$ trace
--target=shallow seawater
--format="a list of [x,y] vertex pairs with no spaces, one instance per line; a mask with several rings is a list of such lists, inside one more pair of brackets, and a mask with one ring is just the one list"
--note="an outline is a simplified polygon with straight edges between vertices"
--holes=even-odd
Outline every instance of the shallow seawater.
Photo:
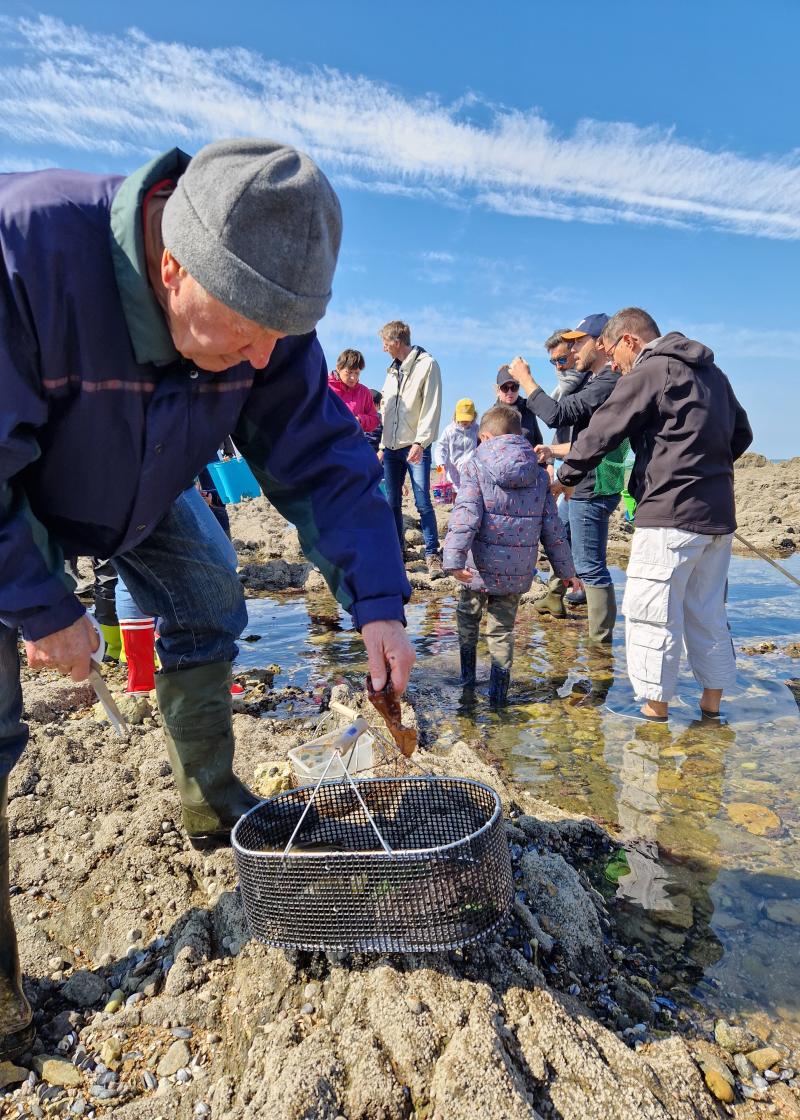
[[[667,726],[642,723],[627,714],[635,708],[625,669],[622,620],[611,655],[594,653],[585,643],[585,618],[545,623],[530,609],[520,615],[509,708],[494,714],[481,696],[481,678],[488,677],[488,653],[479,646],[479,687],[473,707],[464,707],[457,684],[458,658],[454,598],[411,604],[406,614],[419,659],[412,684],[422,728],[430,745],[444,749],[458,738],[480,739],[518,783],[566,810],[590,815],[607,826],[623,845],[624,857],[607,869],[594,869],[600,889],[612,900],[629,937],[653,947],[680,992],[690,992],[712,1011],[767,1015],[779,1021],[786,1042],[800,1044],[800,764],[800,717],[787,681],[800,677],[800,661],[779,652],[738,657],[738,688],[725,700],[726,725],[701,723],[697,705],[700,689],[687,670],[681,678],[679,701]],[[363,649],[346,616],[326,596],[249,600],[249,633],[262,635],[259,641],[242,643],[239,664],[261,666],[275,661],[288,670],[275,683],[314,687],[346,676],[356,681],[366,668]],[[781,646],[800,641],[800,590],[763,561],[733,558],[729,584],[729,616],[736,648],[767,640]],[[800,555],[781,563],[800,576]],[[613,570],[619,599],[624,587],[624,572]]]

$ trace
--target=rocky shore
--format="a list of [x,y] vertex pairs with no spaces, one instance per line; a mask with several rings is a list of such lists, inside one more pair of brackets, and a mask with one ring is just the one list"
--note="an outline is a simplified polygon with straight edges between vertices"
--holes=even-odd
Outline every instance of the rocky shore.
[[[248,938],[230,852],[195,853],[180,832],[178,804],[164,756],[158,714],[147,699],[127,704],[132,726],[124,743],[99,719],[91,689],[41,674],[24,680],[25,701],[33,738],[11,782],[12,884],[22,960],[40,1034],[35,1051],[17,1066],[0,1065],[0,1115],[116,1117],[314,1120],[533,1120],[537,1117],[570,1120],[708,1120],[726,1113],[733,1116],[800,1115],[794,1070],[800,1058],[732,1026],[711,1023],[690,1000],[678,1001],[658,961],[620,939],[603,898],[591,884],[585,868],[614,855],[614,840],[588,819],[573,819],[508,784],[475,748],[460,742],[445,757],[423,754],[426,769],[488,781],[502,796],[515,879],[515,904],[507,926],[486,945],[446,954],[399,958],[325,955],[269,949]],[[320,718],[330,727],[331,713],[276,723],[259,717],[270,694],[269,673],[240,678],[249,690],[235,715],[238,770],[265,794],[285,783],[285,749],[313,736]],[[122,671],[106,667],[111,690],[122,692]],[[339,685],[334,695],[357,707],[364,701]]]
[[[90,687],[24,671],[24,695],[32,742],[11,778],[12,899],[25,977],[39,1032],[35,1051],[16,1064],[0,1063],[0,1116],[118,1117],[122,1120],[262,1120],[702,1120],[777,1116],[800,1119],[800,1053],[774,1042],[770,1024],[715,1022],[648,946],[626,943],[590,871],[613,860],[615,840],[590,819],[577,819],[511,785],[490,761],[482,743],[459,743],[443,755],[424,750],[418,757],[431,773],[466,775],[493,785],[502,798],[515,882],[515,904],[506,926],[486,945],[444,954],[407,957],[340,956],[269,949],[248,937],[230,851],[198,854],[185,841],[154,698],[122,699],[132,726],[124,742],[103,722]],[[275,688],[271,669],[241,673],[245,696],[236,702],[237,769],[264,797],[291,784],[285,751],[331,727],[331,711],[277,721],[261,717],[292,692]],[[296,533],[260,498],[232,509],[232,526],[247,594],[324,589],[322,577],[300,554]],[[742,535],[774,550],[800,532],[799,459],[776,467],[749,456],[736,471]],[[408,511],[408,573],[417,594],[453,594],[451,580],[429,581],[412,509]],[[120,668],[105,666],[108,685],[121,698],[124,682]],[[364,700],[339,684],[333,696],[358,709]],[[781,511],[779,524],[758,511],[759,501]],[[626,528],[615,536],[624,550]]]

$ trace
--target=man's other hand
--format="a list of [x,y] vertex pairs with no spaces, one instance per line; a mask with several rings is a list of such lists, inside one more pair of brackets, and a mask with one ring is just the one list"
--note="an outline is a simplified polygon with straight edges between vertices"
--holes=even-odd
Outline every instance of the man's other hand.
[[472,580],[475,573],[466,568],[450,570],[446,573],[452,576],[462,583],[469,584]]
[[578,577],[572,577],[570,578],[566,578],[562,580],[563,584],[572,591],[579,592],[583,590],[583,585]]
[[87,679],[91,669],[91,655],[99,646],[99,638],[87,615],[84,615],[68,627],[36,641],[24,641],[28,665],[32,670],[53,669],[66,675],[77,682]]
[[547,445],[539,444],[534,446],[534,450],[541,465],[542,464],[551,463],[555,457],[552,445]]
[[411,446],[407,459],[408,463],[416,465],[422,461],[423,455],[423,448],[421,444],[415,442]]
[[374,690],[379,691],[383,689],[386,683],[388,666],[390,671],[392,684],[396,695],[401,695],[407,686],[411,669],[416,659],[416,655],[401,622],[393,621],[374,621],[365,624],[362,629],[362,636],[367,653],[369,670]]
[[550,491],[554,499],[557,499],[560,495],[565,495],[569,498],[571,495],[574,488],[566,486],[556,478],[552,483],[550,487]]

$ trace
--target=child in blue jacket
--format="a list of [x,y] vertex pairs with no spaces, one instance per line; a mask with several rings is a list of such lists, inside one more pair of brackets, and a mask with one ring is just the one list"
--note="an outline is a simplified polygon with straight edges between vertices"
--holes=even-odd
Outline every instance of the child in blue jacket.
[[513,656],[514,625],[521,595],[529,589],[534,576],[540,538],[555,573],[574,587],[579,586],[564,528],[549,488],[549,478],[523,433],[518,410],[499,404],[482,415],[479,428],[480,446],[461,471],[461,487],[451,516],[444,546],[443,567],[463,584],[457,609],[462,687],[474,688],[476,676],[476,651],[480,621],[484,608],[488,608],[487,638],[491,659],[489,700],[497,706],[506,702]]

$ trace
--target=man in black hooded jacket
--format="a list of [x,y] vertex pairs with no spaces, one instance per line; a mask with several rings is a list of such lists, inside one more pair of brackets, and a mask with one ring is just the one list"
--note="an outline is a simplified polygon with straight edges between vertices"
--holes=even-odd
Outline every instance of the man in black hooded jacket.
[[727,622],[724,599],[735,521],[733,463],[752,442],[752,432],[745,412],[709,348],[674,331],[662,336],[653,318],[640,308],[625,308],[612,317],[601,336],[606,355],[623,374],[614,391],[573,444],[556,477],[567,488],[577,483],[627,436],[637,456],[628,489],[638,503],[624,600],[628,673],[645,719],[666,722],[669,703],[676,691],[682,641],[686,644],[690,666],[703,691],[699,704],[704,718],[718,719],[722,692],[735,681],[735,658]]

